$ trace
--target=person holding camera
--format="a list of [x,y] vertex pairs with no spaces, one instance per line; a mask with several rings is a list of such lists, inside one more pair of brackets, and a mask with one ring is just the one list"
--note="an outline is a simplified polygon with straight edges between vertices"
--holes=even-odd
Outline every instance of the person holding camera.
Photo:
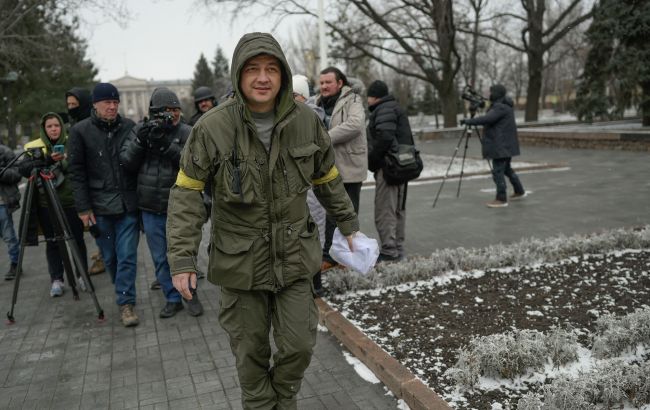
[[[51,171],[54,177],[52,181],[77,246],[80,252],[82,266],[87,272],[87,252],[83,234],[84,229],[83,224],[76,211],[69,174],[69,167],[66,151],[68,140],[63,121],[59,115],[53,112],[48,112],[42,118],[40,123],[41,127],[40,138],[25,144],[27,158],[18,164],[20,173],[28,179],[34,171]],[[46,241],[46,255],[51,282],[50,297],[62,296],[64,289],[64,267],[61,247],[61,237],[64,232],[55,232],[53,218],[55,218],[54,210],[50,208],[46,192],[39,188],[33,204],[23,205],[36,210],[40,227]]]
[[0,234],[8,249],[10,266],[5,276],[5,280],[12,280],[15,278],[20,249],[19,241],[16,235],[12,217],[12,213],[20,207],[20,199],[21,195],[18,187],[18,183],[22,178],[16,166],[6,168],[15,158],[14,152],[6,146],[0,143]]
[[[175,93],[166,87],[155,88],[150,100],[149,111],[150,118],[138,124],[132,131],[129,139],[122,149],[120,156],[122,163],[127,170],[138,174],[137,183],[138,207],[141,211],[141,216],[148,245],[155,267],[155,274],[166,300],[166,304],[159,313],[160,318],[170,318],[184,308],[182,296],[173,286],[167,256],[166,224],[169,194],[178,174],[181,151],[191,131],[191,127],[181,122],[181,108],[180,101]],[[195,292],[190,300],[185,300],[190,316],[198,316],[203,314],[203,308]]]
[[135,124],[129,119],[121,117],[118,113],[120,99],[118,90],[111,83],[98,83],[93,90],[93,110],[90,117],[76,124],[70,129],[69,164],[76,208],[84,225],[96,224],[100,234],[96,240],[100,248],[107,269],[115,286],[116,301],[119,306],[122,324],[127,327],[139,325],[139,319],[134,310],[136,299],[136,289],[137,249],[139,241],[139,230],[136,187],[136,176],[129,173],[121,166],[119,155],[121,148]]
[[514,189],[514,194],[509,198],[513,200],[520,199],[526,196],[526,192],[519,178],[511,166],[511,158],[520,154],[520,152],[512,100],[507,95],[505,86],[499,84],[491,86],[489,98],[491,104],[484,116],[460,120],[460,125],[482,125],[484,129],[482,141],[482,153],[484,158],[492,161],[492,172],[497,191],[495,200],[485,203],[490,208],[508,207],[507,187],[505,177],[508,178]]

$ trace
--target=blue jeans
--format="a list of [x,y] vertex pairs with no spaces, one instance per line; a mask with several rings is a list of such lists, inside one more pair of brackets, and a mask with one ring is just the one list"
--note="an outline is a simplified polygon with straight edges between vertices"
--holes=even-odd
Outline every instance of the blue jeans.
[[101,251],[107,269],[115,286],[117,305],[136,304],[136,286],[137,251],[139,240],[139,231],[138,216],[136,212],[113,215],[97,215],[96,219],[100,234],[96,241]]
[[173,285],[170,272],[170,269],[167,258],[166,224],[167,214],[158,214],[142,211],[142,219],[147,242],[154,263],[156,278],[159,282],[164,295],[168,302],[180,302],[182,297]]
[[7,245],[11,264],[17,264],[19,256],[20,246],[15,231],[12,217],[6,205],[0,205],[0,232],[4,241]]

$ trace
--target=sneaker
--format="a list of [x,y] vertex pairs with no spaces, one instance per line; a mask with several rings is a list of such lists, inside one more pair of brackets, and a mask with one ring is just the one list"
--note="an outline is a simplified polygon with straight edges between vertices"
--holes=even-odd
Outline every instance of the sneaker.
[[201,316],[204,312],[203,306],[202,305],[198,297],[198,294],[194,291],[192,294],[192,299],[190,300],[184,299],[184,300],[187,305],[187,307],[189,315],[194,316],[194,317]]
[[516,193],[510,196],[510,200],[519,200],[524,198],[528,196],[528,192],[527,191],[525,192],[520,194]]
[[166,303],[162,310],[160,311],[159,316],[161,318],[170,318],[176,315],[176,313],[184,309],[183,303],[181,302],[166,302]]
[[120,305],[120,312],[122,324],[126,327],[137,326],[139,323],[139,319],[137,315],[133,309],[134,306],[130,304],[126,304],[124,305]]
[[486,204],[487,207],[492,208],[499,208],[506,207],[508,206],[508,202],[498,200],[494,200],[487,203]]
[[54,280],[51,285],[50,294],[51,297],[58,297],[63,295],[63,282],[59,280]]
[[16,276],[17,264],[13,263],[11,263],[9,271],[7,272],[5,276],[5,280],[9,281],[15,279]]
[[156,279],[151,283],[150,288],[152,290],[157,290],[161,289],[161,287],[160,282]]

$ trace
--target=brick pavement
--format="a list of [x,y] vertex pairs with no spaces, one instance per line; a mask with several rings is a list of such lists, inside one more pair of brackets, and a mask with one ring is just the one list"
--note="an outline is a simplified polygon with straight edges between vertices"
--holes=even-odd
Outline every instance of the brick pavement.
[[[199,293],[207,314],[198,318],[190,317],[184,310],[171,319],[158,319],[158,313],[164,302],[161,292],[149,290],[148,284],[153,278],[153,267],[143,236],[139,249],[136,311],[142,320],[138,327],[128,329],[121,326],[108,274],[92,276],[99,301],[106,314],[106,322],[98,323],[90,295],[81,292],[79,301],[74,301],[69,287],[62,298],[50,298],[44,245],[34,248],[27,248],[18,301],[14,314],[16,321],[15,325],[0,324],[0,409],[180,409],[241,409],[240,392],[227,337],[217,322],[218,288],[201,279]],[[380,384],[372,384],[362,379],[344,359],[341,344],[327,332],[319,331],[315,355],[306,373],[298,403],[300,409],[396,409],[398,401]],[[0,284],[0,307],[3,317],[10,308],[13,283],[2,280]],[[3,244],[0,253],[0,272],[5,273],[8,263]]]

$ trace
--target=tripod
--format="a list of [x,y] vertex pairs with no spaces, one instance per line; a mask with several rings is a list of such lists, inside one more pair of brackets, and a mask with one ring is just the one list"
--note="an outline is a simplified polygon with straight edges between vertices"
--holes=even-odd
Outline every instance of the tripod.
[[[97,299],[94,288],[87,271],[83,264],[80,251],[74,238],[63,208],[54,187],[53,180],[55,176],[51,168],[34,168],[29,178],[26,193],[26,199],[20,215],[20,249],[13,291],[11,309],[7,314],[8,324],[15,324],[14,311],[17,300],[19,286],[22,273],[22,265],[28,233],[28,227],[35,190],[41,188],[45,195],[48,210],[52,224],[52,229],[55,234],[54,239],[57,243],[66,276],[73,293],[73,300],[79,300],[79,294],[77,288],[77,281],[82,291],[88,291],[91,295],[100,320],[104,320],[104,313]],[[73,263],[80,276],[76,279],[73,270]]]
[[[464,139],[465,142],[459,178],[456,197],[459,198],[464,171],[464,167],[469,143],[469,139],[472,135],[475,132],[480,142],[482,143],[482,138],[477,126],[473,125],[465,124],[465,127],[459,139],[442,181],[433,203],[432,207],[435,208],[441,192],[446,181],[451,167],[458,153],[458,150]],[[471,119],[475,116],[476,111],[474,109],[471,113]],[[491,170],[491,166],[488,160],[488,165]]]

